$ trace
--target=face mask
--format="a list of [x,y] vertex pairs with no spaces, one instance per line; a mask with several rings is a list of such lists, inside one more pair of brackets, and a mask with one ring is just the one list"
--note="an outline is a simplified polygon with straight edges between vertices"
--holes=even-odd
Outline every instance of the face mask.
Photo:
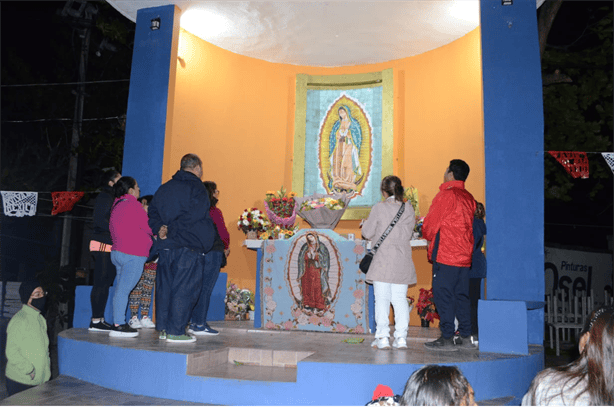
[[32,306],[37,309],[42,313],[44,313],[45,312],[46,296],[40,298],[34,299],[31,300],[31,306]]

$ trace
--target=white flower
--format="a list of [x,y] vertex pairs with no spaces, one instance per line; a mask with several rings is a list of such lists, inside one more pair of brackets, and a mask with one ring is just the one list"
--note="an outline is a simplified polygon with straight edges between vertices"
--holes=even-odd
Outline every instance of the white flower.
[[242,223],[246,226],[250,225],[248,224],[250,223],[246,220],[242,220],[244,221]]

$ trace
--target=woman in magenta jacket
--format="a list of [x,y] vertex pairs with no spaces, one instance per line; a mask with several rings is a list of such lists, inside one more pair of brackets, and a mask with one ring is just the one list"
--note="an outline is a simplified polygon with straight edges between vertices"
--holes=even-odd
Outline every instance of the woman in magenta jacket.
[[114,337],[133,337],[138,336],[138,331],[126,324],[126,312],[130,293],[138,282],[143,271],[143,267],[150,251],[153,235],[148,223],[148,216],[138,199],[140,195],[140,189],[135,179],[131,177],[122,177],[114,185],[115,200],[111,210],[110,221],[110,230],[113,243],[111,259],[117,270],[114,286],[113,309],[114,330],[110,331],[109,336]]

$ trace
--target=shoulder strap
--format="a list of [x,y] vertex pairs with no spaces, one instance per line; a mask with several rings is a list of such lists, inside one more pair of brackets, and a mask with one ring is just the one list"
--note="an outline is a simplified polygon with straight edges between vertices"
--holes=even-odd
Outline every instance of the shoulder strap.
[[391,223],[387,228],[371,251],[374,255],[375,254],[378,248],[388,235],[396,224],[404,211],[405,207],[405,202],[403,202],[400,208],[395,217]]

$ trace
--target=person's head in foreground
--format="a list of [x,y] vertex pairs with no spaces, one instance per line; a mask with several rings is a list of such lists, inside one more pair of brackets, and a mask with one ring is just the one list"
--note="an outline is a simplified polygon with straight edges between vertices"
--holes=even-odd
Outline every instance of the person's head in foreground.
[[463,374],[457,367],[452,366],[426,365],[413,373],[409,378],[406,384],[401,401],[401,405],[410,406],[471,406],[476,405],[474,398],[474,392],[471,386]]
[[578,359],[566,365],[544,370],[537,374],[523,400],[523,405],[565,404],[570,405],[614,405],[614,309],[610,306],[602,306],[590,314],[580,337],[579,347],[580,355]]

